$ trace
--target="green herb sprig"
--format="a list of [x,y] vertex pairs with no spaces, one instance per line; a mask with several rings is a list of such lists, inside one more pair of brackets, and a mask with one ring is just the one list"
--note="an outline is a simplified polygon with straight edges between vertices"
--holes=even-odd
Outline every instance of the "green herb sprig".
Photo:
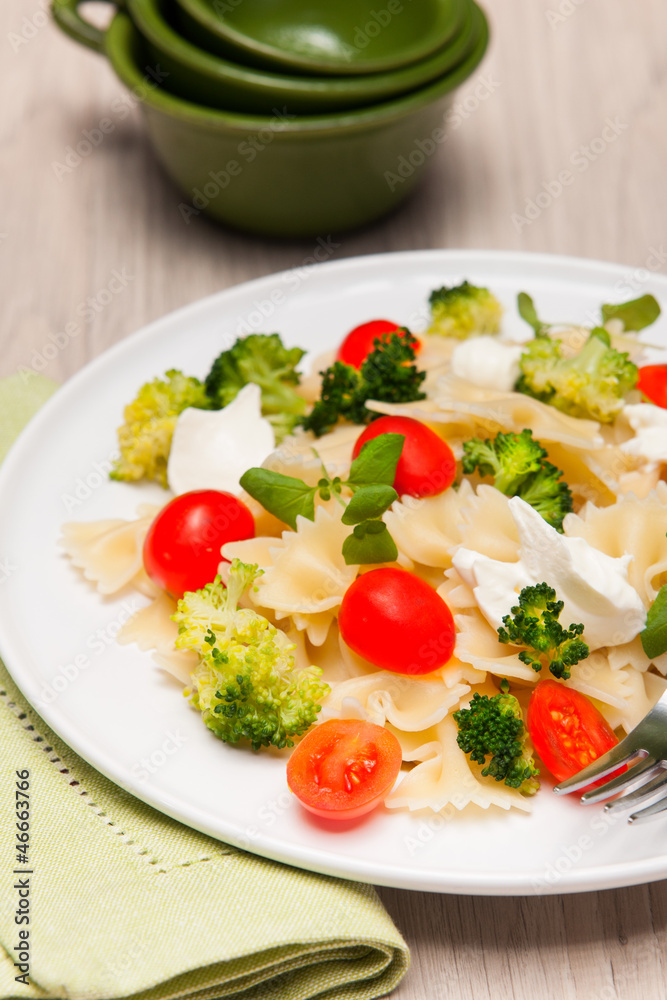
[[662,586],[648,612],[646,625],[640,636],[644,652],[651,660],[667,652],[667,584]]
[[[310,486],[301,479],[258,467],[247,470],[241,478],[240,485],[268,511],[296,530],[298,514],[314,521],[316,495],[327,502],[333,495],[345,508],[341,519],[344,524],[353,526],[353,531],[343,542],[342,553],[347,565],[392,562],[397,558],[398,550],[382,518],[384,513],[399,496],[392,485],[405,439],[404,435],[389,433],[380,435],[366,443],[352,463],[348,479],[331,478],[322,465],[323,474],[316,486]],[[344,488],[353,494],[346,504],[341,495]]]

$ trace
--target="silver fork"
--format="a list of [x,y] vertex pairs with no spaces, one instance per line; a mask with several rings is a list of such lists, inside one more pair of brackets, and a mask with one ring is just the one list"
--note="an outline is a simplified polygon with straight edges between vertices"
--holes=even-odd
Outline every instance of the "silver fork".
[[624,764],[629,764],[627,771],[600,786],[585,793],[581,798],[582,804],[594,804],[614,796],[620,796],[605,804],[605,812],[619,812],[632,809],[654,798],[653,803],[629,815],[628,823],[644,822],[667,810],[667,690],[639,724],[616,746],[572,777],[563,781],[553,789],[558,794],[564,794],[579,790],[594,781],[611,774]]

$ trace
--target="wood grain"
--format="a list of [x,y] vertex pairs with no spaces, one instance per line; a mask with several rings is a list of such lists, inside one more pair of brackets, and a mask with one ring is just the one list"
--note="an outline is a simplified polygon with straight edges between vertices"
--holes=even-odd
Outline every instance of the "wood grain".
[[[456,97],[459,119],[433,162],[426,182],[401,211],[379,224],[341,238],[335,257],[414,248],[446,247],[512,248],[589,256],[626,263],[630,284],[642,268],[667,270],[667,216],[667,6],[660,0],[624,4],[613,0],[485,0],[494,31],[491,50],[481,69]],[[0,123],[0,289],[4,317],[0,375],[26,365],[63,380],[98,353],[152,319],[225,286],[301,263],[312,250],[312,241],[267,241],[230,232],[199,218],[186,226],[178,212],[179,194],[156,165],[145,138],[139,113],[114,111],[122,89],[102,59],[75,46],[47,23],[39,0],[4,0],[0,8],[0,68],[4,106]],[[413,968],[394,996],[403,1000],[449,997],[529,1000],[550,996],[596,1000],[660,999],[666,997],[663,957],[667,943],[667,884],[572,896],[514,899],[441,896],[382,889],[382,898],[412,946]],[[69,146],[74,146],[107,117],[115,127],[77,166],[61,171]],[[564,169],[574,177],[535,218],[522,224],[527,204],[544,191],[555,192]],[[71,323],[67,346],[54,352],[48,345]],[[118,293],[105,294],[115,271],[126,277]],[[83,316],[92,298],[92,316]]]

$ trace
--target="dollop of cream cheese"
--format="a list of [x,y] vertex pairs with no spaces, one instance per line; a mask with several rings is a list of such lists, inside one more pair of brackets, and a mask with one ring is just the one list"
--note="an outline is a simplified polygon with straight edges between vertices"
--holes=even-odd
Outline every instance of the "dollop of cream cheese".
[[627,454],[643,458],[648,463],[667,463],[667,409],[663,408],[651,403],[627,404],[623,409],[623,414],[632,428],[636,432],[634,437],[620,445],[620,449]]
[[261,394],[259,386],[250,382],[242,389],[234,400],[222,409],[213,411],[191,408],[185,409],[177,420],[168,461],[167,476],[169,487],[177,495],[194,490],[211,489],[237,494],[242,491],[238,480],[249,467],[260,466],[275,447],[275,435],[272,425],[261,413]]
[[504,344],[495,337],[487,334],[463,340],[454,350],[451,357],[451,369],[455,375],[481,387],[506,392],[512,391],[520,373],[519,360],[524,348],[520,346]]
[[524,587],[544,582],[555,589],[557,597],[565,603],[559,619],[566,629],[571,623],[583,623],[583,637],[592,649],[629,642],[646,626],[646,611],[639,595],[628,581],[628,568],[632,555],[613,558],[596,549],[583,539],[560,534],[544,520],[540,514],[518,496],[508,502],[520,539],[520,558],[518,562],[503,562],[492,559],[469,548],[461,547],[454,553],[453,564],[466,584],[471,588],[482,613],[493,628],[498,628],[516,603],[518,594]]

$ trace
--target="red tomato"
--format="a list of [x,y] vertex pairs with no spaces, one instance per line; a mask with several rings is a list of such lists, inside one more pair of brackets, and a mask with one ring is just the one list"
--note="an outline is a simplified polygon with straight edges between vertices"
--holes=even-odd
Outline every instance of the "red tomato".
[[374,349],[374,340],[387,333],[394,332],[400,329],[396,323],[386,320],[373,320],[356,327],[346,336],[339,348],[336,356],[337,360],[359,369],[366,357]]
[[287,782],[291,790],[308,810],[321,817],[343,820],[354,819],[370,811],[385,798],[391,789],[400,769],[402,755],[400,746],[395,736],[384,728],[375,724],[356,719],[342,720],[334,719],[323,723],[307,734],[292,753],[287,765]]
[[211,490],[202,490],[185,493],[173,499],[160,512],[150,526],[144,543],[143,560],[147,574],[160,587],[179,599],[184,592],[197,590],[214,579],[221,559],[220,548],[227,542],[252,538],[255,534],[254,520],[248,508],[232,494]]
[[546,679],[539,682],[531,694],[527,715],[527,728],[536,751],[546,767],[559,782],[572,776],[590,764],[617,744],[618,740],[608,723],[588,698],[579,692],[552,679]]
[[447,604],[428,584],[413,574],[399,568],[385,567],[369,571],[356,579],[344,594],[339,615],[339,625],[342,638],[351,649],[380,668],[407,675],[417,675],[432,672],[450,660],[455,644],[455,627],[452,614]]
[[637,388],[653,403],[663,408],[667,408],[667,364],[655,364],[644,366],[639,369],[639,375],[637,384]]
[[434,496],[443,492],[451,486],[455,478],[456,461],[450,446],[424,423],[411,417],[397,416],[384,416],[373,421],[362,433],[356,442],[353,451],[353,459],[357,456],[366,442],[384,433],[404,434],[405,440],[400,458],[397,465],[394,487],[400,496],[407,494],[414,497]]

